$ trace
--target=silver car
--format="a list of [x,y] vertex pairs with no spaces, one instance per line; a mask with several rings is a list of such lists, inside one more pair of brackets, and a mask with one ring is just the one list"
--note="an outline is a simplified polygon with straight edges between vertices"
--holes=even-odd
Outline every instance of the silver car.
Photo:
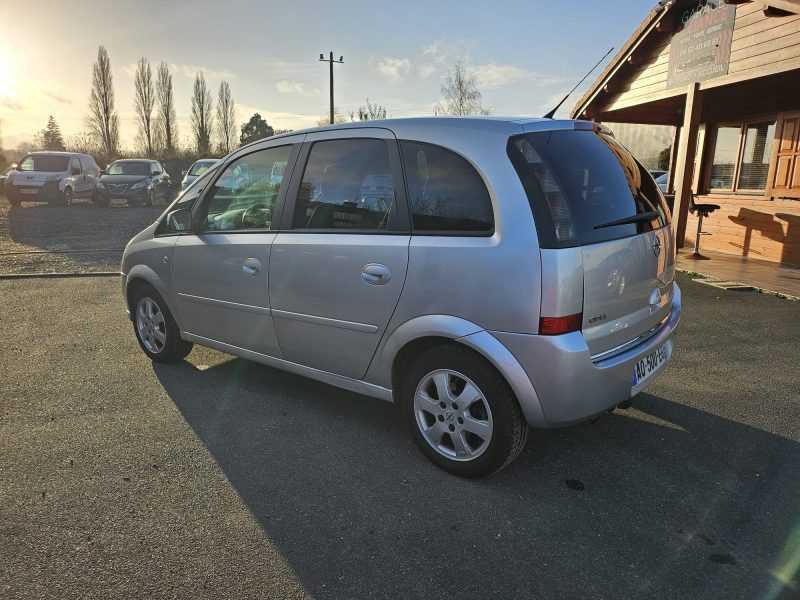
[[196,343],[397,404],[415,442],[427,457],[442,468],[462,476],[486,476],[509,464],[522,451],[529,429],[567,426],[627,403],[659,375],[672,354],[674,334],[681,314],[681,293],[674,281],[675,249],[668,208],[652,177],[604,127],[589,122],[545,119],[415,118],[326,127],[272,137],[236,150],[192,184],[157,221],[129,242],[122,261],[122,289],[140,347],[154,361],[182,360]]
[[217,161],[217,159],[201,159],[194,162],[188,170],[183,172],[183,178],[181,181],[181,190],[184,190],[199,177],[209,169],[212,168]]

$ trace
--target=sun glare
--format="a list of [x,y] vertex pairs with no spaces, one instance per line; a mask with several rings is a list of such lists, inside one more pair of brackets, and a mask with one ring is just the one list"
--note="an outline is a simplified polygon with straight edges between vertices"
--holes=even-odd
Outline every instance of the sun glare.
[[11,74],[10,63],[5,53],[0,52],[0,96],[11,96],[13,93],[12,78]]

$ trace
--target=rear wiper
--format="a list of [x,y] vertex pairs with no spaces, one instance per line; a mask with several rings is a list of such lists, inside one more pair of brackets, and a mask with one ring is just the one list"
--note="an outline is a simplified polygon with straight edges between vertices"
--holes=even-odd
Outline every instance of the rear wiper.
[[659,212],[651,211],[634,215],[602,224],[593,226],[596,229],[620,225],[635,223],[645,221],[650,221],[661,216]]

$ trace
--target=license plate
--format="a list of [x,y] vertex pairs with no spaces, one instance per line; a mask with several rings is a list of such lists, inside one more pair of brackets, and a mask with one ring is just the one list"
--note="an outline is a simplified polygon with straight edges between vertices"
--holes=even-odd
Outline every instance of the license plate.
[[115,206],[127,204],[127,200],[123,198],[115,198],[117,199],[112,199],[110,200],[110,204]]
[[29,189],[22,189],[21,188],[20,193],[25,194],[29,194],[34,195],[38,194],[38,190],[37,189],[33,189],[27,188]]
[[632,384],[633,389],[648,379],[668,360],[668,352],[666,346],[662,347],[652,352],[640,360],[634,366]]

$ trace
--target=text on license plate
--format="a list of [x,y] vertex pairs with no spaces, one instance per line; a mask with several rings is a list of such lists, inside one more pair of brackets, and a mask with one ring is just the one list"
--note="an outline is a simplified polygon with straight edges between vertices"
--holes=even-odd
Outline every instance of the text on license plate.
[[662,347],[654,351],[638,361],[634,366],[634,370],[632,384],[634,388],[655,373],[661,365],[667,361],[668,357],[666,346]]
[[29,188],[25,189],[22,189],[21,188],[20,193],[25,194],[38,194],[38,189],[34,189]]
[[123,198],[121,199],[115,198],[110,200],[110,204],[113,205],[123,205],[127,204],[127,200]]

